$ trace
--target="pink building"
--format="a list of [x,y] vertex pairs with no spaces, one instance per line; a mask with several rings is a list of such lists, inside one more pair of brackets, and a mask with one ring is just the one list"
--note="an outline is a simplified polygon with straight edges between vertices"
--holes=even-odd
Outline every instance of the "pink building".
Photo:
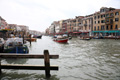
[[9,27],[5,19],[3,19],[0,15],[0,29],[9,29]]

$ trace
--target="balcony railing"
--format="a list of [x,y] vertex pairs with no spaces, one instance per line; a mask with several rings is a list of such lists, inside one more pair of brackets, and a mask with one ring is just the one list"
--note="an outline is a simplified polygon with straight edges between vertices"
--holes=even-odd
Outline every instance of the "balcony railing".
[[104,22],[107,24],[113,24],[113,21],[109,21],[111,22]]
[[113,18],[115,16],[112,15],[111,16],[107,16],[104,18]]

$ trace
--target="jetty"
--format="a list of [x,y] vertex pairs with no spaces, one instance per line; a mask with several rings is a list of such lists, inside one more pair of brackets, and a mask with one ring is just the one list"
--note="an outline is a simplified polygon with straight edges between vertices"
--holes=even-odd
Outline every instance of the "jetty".
[[[55,66],[51,65],[50,64],[50,59],[58,59],[59,57],[59,55],[49,55],[49,51],[48,50],[44,50],[44,55],[38,54],[9,54],[1,53],[0,56],[0,74],[2,74],[2,69],[12,69],[27,70],[45,70],[45,74],[46,78],[50,78],[51,74],[50,73],[51,70],[58,70],[58,66],[53,65]],[[44,65],[29,65],[23,64],[25,65],[21,64],[1,64],[1,60],[3,59],[7,59],[8,58],[13,58],[17,59],[18,58],[25,59],[23,58],[36,59],[44,59]]]

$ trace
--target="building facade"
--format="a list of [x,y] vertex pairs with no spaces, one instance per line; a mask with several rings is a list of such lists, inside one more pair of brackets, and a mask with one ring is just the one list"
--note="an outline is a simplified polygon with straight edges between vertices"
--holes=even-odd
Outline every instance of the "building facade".
[[93,32],[94,36],[109,36],[110,35],[115,36],[120,35],[120,9],[111,8],[103,7],[102,7],[99,12],[94,13],[93,18]]
[[62,33],[73,34],[71,35],[77,36],[81,35],[86,36],[120,36],[120,9],[111,8],[110,6],[110,8],[104,7],[103,7],[99,9],[101,10],[90,15],[84,16],[76,16],[76,17],[72,19],[60,20],[59,23],[59,32]]
[[0,29],[9,29],[9,27],[5,19],[3,19],[0,15]]

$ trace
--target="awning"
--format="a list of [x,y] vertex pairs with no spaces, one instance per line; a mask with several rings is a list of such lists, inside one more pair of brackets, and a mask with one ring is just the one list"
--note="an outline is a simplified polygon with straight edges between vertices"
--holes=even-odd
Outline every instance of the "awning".
[[88,32],[72,32],[75,33],[90,33]]
[[113,30],[109,31],[91,31],[94,33],[116,33],[120,32],[119,30]]

